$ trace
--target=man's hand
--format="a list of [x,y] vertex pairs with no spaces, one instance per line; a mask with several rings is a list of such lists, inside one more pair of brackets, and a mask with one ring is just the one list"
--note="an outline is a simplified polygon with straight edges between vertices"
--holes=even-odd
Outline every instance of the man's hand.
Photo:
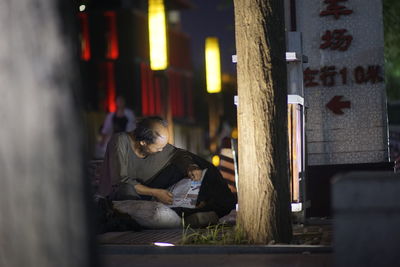
[[187,172],[188,172],[188,176],[191,180],[195,181],[199,181],[200,180],[202,175],[202,171],[198,165],[192,164],[194,165],[190,165]]
[[172,204],[173,200],[173,194],[170,192],[164,189],[151,188],[147,186],[140,184],[136,184],[135,187],[136,192],[140,195],[145,195],[154,197],[159,201],[165,204]]
[[169,205],[173,203],[173,194],[167,190],[163,189],[154,189],[153,196],[159,201],[165,204]]

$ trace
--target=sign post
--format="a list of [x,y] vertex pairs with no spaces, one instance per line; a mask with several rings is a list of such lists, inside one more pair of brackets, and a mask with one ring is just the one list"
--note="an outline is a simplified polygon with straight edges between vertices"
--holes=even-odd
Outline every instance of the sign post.
[[303,66],[304,99],[306,109],[305,124],[306,146],[306,217],[330,217],[331,178],[340,172],[357,171],[390,170],[388,147],[388,131],[385,87],[383,80],[384,53],[382,0],[315,0],[299,1],[291,0],[291,25],[302,34],[303,52],[309,59]]
[[296,2],[298,31],[302,32],[304,54],[308,56],[308,63],[304,65],[304,85],[305,101],[308,108],[306,118],[307,157],[309,166],[324,165],[370,163],[386,162],[389,160],[386,102],[386,95],[383,80],[383,45],[382,4],[381,0],[309,0]]

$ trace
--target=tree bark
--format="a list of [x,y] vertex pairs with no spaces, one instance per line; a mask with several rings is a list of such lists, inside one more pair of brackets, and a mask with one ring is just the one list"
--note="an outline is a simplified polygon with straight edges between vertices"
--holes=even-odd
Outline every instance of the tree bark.
[[284,15],[283,1],[269,0],[234,0],[237,56],[238,96],[239,166],[239,178],[238,193],[239,201],[238,226],[252,243],[290,242],[292,235],[288,170],[287,141],[287,99],[286,78]]
[[0,181],[1,185],[0,204],[0,266],[48,266],[69,267],[92,266],[90,235],[88,229],[88,213],[86,207],[85,181],[82,170],[82,160],[83,156],[80,130],[73,104],[73,85],[77,85],[76,78],[73,74],[77,67],[72,60],[74,56],[72,34],[74,13],[71,1],[59,0],[0,0],[0,31],[3,37],[0,43],[0,115],[2,126],[0,133]]

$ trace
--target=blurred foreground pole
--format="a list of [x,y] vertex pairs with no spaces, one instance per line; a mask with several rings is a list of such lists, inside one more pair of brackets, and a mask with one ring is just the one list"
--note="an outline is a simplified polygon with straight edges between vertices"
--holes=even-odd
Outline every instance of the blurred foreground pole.
[[77,67],[73,63],[73,46],[71,41],[73,25],[73,10],[70,1],[60,0],[0,0],[0,31],[2,35],[0,46],[0,188],[0,266],[67,267],[91,266],[89,240],[81,163],[82,157],[80,133],[72,100],[72,92],[75,81],[74,72]]
[[239,166],[239,190],[238,194],[239,202],[238,225],[252,243],[290,242],[292,235],[288,167],[287,99],[286,78],[284,12],[283,1],[267,0],[234,0],[237,59],[238,102]]

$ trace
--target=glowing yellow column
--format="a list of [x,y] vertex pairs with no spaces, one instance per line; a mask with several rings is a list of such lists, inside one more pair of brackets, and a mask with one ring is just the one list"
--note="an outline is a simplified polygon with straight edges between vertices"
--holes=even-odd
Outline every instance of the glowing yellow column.
[[148,21],[149,33],[150,55],[150,62],[152,70],[162,70],[166,69],[168,65],[167,46],[166,26],[164,0],[148,0]]
[[206,37],[205,49],[206,71],[207,93],[219,93],[221,90],[221,77],[220,56],[220,52],[219,47],[218,38],[214,37]]

